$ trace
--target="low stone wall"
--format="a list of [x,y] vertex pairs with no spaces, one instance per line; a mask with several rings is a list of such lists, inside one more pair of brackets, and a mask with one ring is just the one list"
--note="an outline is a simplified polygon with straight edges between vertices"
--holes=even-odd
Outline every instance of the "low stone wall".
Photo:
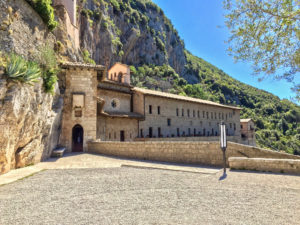
[[[90,142],[88,145],[88,152],[130,158],[139,159],[160,161],[182,163],[201,164],[219,166],[223,166],[223,157],[222,152],[220,149],[219,142]],[[228,142],[228,147],[226,153],[226,158],[231,157],[267,158],[290,159],[300,159],[300,157],[284,153],[281,153],[249,146]]]
[[269,172],[286,173],[300,174],[300,160],[290,159],[277,159],[257,158],[235,157],[230,157],[228,161],[229,161],[229,166],[231,169],[250,170]]

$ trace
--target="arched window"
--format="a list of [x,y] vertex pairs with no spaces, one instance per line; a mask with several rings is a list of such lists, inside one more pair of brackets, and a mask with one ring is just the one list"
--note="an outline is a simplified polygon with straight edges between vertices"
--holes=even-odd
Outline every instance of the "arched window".
[[123,76],[122,72],[119,72],[118,77],[118,82],[122,83],[122,78]]

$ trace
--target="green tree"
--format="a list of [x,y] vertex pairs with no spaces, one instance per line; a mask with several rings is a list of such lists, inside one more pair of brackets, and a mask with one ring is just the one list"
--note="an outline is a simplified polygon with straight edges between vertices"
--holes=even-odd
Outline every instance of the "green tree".
[[[224,6],[226,13],[226,25],[231,33],[231,35],[228,41],[229,45],[229,53],[238,61],[248,61],[252,63],[255,74],[264,73],[272,76],[278,79],[286,79],[292,82],[296,73],[300,72],[300,32],[299,28],[300,14],[300,10],[296,0],[223,0]],[[299,100],[299,88],[294,88]]]

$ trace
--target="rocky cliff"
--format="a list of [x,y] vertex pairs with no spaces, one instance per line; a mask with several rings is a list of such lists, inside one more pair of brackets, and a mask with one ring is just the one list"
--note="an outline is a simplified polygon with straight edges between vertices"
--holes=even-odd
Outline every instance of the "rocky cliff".
[[185,67],[187,60],[185,56],[185,50],[184,43],[180,38],[170,21],[164,15],[162,10],[150,1],[134,1],[128,0],[122,1],[100,0],[88,0],[79,6],[80,12],[79,18],[80,32],[81,48],[87,50],[91,53],[92,57],[97,63],[109,66],[118,61],[131,65],[139,66],[146,64],[151,64],[159,66],[167,64],[174,68],[176,72],[186,79],[191,83],[196,83],[199,79],[192,74],[189,74]]
[[[13,168],[23,167],[37,162],[48,157],[58,141],[61,111],[61,105],[58,87],[53,95],[45,93],[41,80],[34,85],[22,84],[8,80],[4,75],[4,70],[0,67],[0,174],[8,171]],[[14,52],[28,59],[35,59],[39,54],[40,50],[47,45],[49,48],[53,48],[56,41],[54,34],[50,33],[37,13],[23,0],[0,0],[0,50],[3,54]]]

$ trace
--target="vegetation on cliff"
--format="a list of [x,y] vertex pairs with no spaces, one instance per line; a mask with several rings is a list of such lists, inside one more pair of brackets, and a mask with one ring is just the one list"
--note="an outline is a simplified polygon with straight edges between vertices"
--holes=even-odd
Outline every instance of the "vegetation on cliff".
[[49,30],[52,31],[58,24],[56,20],[55,21],[54,10],[51,4],[52,4],[52,0],[26,0],[40,16],[43,20],[46,25],[47,25]]

